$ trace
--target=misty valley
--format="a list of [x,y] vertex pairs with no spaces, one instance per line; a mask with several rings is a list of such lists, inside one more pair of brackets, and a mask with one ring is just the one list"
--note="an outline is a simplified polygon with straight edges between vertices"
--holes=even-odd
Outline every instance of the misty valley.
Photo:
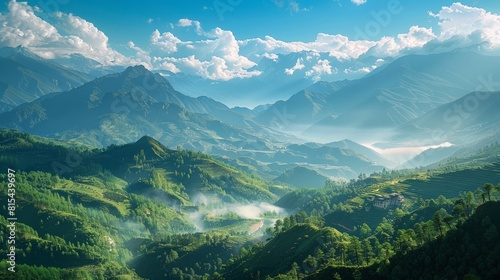
[[[416,106],[422,116],[404,121],[404,116],[414,114],[401,107],[384,107],[388,102],[363,104],[362,100],[349,106],[371,106],[371,109],[337,110],[337,102],[353,103],[347,96],[364,83],[373,76],[335,86],[320,82],[285,101],[251,111],[228,107],[209,98],[193,98],[176,91],[164,77],[138,65],[87,82],[66,92],[52,93],[0,113],[1,170],[15,170],[15,175],[1,174],[2,200],[15,199],[15,208],[4,206],[4,211],[16,209],[15,257],[17,276],[27,279],[388,279],[426,278],[430,275],[448,279],[465,275],[471,279],[495,279],[499,274],[500,238],[497,231],[500,190],[500,155],[498,119],[499,92],[475,92],[459,97],[454,84],[440,83],[440,87],[448,87],[449,102],[429,110]],[[382,83],[385,71],[400,67],[408,69],[416,59],[404,56],[378,72],[377,82]],[[370,110],[384,110],[361,123],[343,116],[355,111],[359,115]],[[1,218],[2,243],[11,231],[8,215]],[[28,58],[26,48],[9,49],[11,59]],[[457,60],[454,53],[431,57],[423,56],[419,60]],[[383,85],[390,89],[396,79],[410,81],[406,74],[392,77]],[[297,135],[297,120],[307,121],[309,128]],[[433,82],[417,76],[411,78],[416,87]],[[338,118],[328,116],[319,121],[322,110],[339,112]],[[379,99],[388,97],[382,88],[370,92]],[[15,177],[15,197],[6,185]],[[1,264],[3,273],[12,265],[5,259]],[[60,67],[42,60],[44,67]],[[460,57],[469,56],[483,57],[470,53],[460,53]],[[314,142],[321,134],[324,142]],[[286,112],[288,120],[278,112]]]

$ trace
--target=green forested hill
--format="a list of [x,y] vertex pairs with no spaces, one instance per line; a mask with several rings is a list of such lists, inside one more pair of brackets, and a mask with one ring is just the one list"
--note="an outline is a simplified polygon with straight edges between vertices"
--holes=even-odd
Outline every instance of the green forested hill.
[[333,247],[342,242],[347,242],[348,238],[336,230],[329,228],[321,229],[315,226],[307,224],[299,224],[281,233],[279,233],[269,242],[252,255],[248,256],[243,255],[229,269],[228,273],[225,275],[226,279],[253,279],[258,275],[276,275],[280,273],[285,273],[293,269],[295,265],[300,264],[306,271],[311,270],[317,266],[312,263],[305,262],[309,256],[316,255],[318,250],[324,250],[329,255],[328,249]]
[[329,178],[320,174],[316,171],[302,166],[297,166],[297,167],[287,170],[281,175],[274,179],[274,181],[286,183],[300,188],[320,188],[324,187],[325,183]]
[[498,232],[500,225],[500,202],[488,202],[477,208],[476,213],[466,222],[450,232],[444,237],[428,243],[423,247],[405,254],[396,254],[390,264],[380,272],[384,275],[391,274],[392,277],[400,279],[421,278],[437,277],[443,279],[458,279],[463,278],[467,275],[476,275],[483,279],[498,279],[500,275],[500,236]]
[[168,192],[175,185],[190,197],[202,192],[206,195],[214,194],[226,202],[233,202],[245,200],[273,201],[277,196],[272,192],[281,190],[261,180],[243,173],[232,167],[199,152],[195,152],[180,149],[174,150],[169,149],[151,137],[144,137],[134,143],[110,148],[102,153],[93,156],[88,160],[102,165],[104,169],[109,170],[113,173],[131,183],[147,178],[151,178],[149,184],[157,188],[161,188]]
[[[273,192],[283,190],[245,174],[202,153],[183,150],[171,150],[149,137],[144,137],[135,143],[119,146],[112,146],[105,150],[89,150],[85,148],[10,130],[0,130],[1,168],[16,170],[16,214],[18,218],[17,249],[20,275],[26,275],[26,279],[131,279],[138,276],[128,268],[127,263],[137,252],[130,240],[140,238],[152,241],[159,240],[177,233],[194,232],[195,228],[188,211],[179,206],[193,206],[196,202],[193,196],[199,192],[214,198],[213,202],[221,204],[254,200],[271,201],[277,197]],[[7,177],[4,172],[0,177],[1,199],[7,201]],[[2,217],[0,241],[5,241],[7,221]],[[5,268],[6,263],[2,262],[0,267]],[[238,242],[231,241],[234,247]]]
[[[73,143],[55,141],[10,130],[0,130],[0,167],[16,169],[16,251],[20,278],[28,279],[188,279],[195,280],[228,279],[386,279],[387,275],[395,279],[428,279],[427,275],[437,275],[441,278],[459,279],[468,274],[494,280],[498,276],[499,252],[497,202],[500,192],[497,162],[493,159],[464,165],[467,159],[455,160],[431,170],[385,170],[347,182],[327,181],[323,189],[293,189],[277,186],[245,173],[200,152],[168,148],[147,135],[133,143],[92,150]],[[394,193],[399,192],[406,197],[402,205],[375,210],[369,207],[375,197]],[[7,201],[7,176],[5,172],[0,176],[1,200]],[[0,242],[5,242],[8,231],[6,218],[0,218]],[[8,264],[4,260],[0,265],[3,274]],[[0,253],[7,254],[2,246]]]
[[384,265],[365,268],[360,268],[357,273],[355,268],[347,270],[342,268],[330,266],[305,278],[309,280],[318,279],[329,279],[336,274],[346,279],[370,279],[498,279],[500,275],[500,238],[498,231],[500,224],[500,202],[487,202],[477,208],[476,213],[469,219],[448,232],[444,237],[439,237],[428,242],[417,249],[409,251],[398,252]]
[[258,178],[246,174],[203,153],[180,149],[173,150],[166,147],[151,137],[143,137],[134,143],[118,146],[112,145],[105,150],[91,150],[81,147],[73,147],[63,142],[59,142],[11,130],[2,130],[0,134],[0,148],[3,152],[0,158],[0,167],[18,168],[25,171],[34,170],[49,172],[71,178],[75,176],[101,176],[105,170],[109,174],[124,180],[129,184],[141,183],[143,187],[150,187],[162,190],[167,193],[189,200],[189,196],[192,196],[202,191],[206,193],[220,196],[223,201],[232,202],[243,200],[250,201],[255,200],[271,202],[277,198],[276,193],[282,193],[284,189],[265,182]]

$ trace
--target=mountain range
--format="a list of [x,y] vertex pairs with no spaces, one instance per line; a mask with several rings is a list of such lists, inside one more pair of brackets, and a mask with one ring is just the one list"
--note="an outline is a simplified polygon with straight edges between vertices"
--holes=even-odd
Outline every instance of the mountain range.
[[[362,69],[371,69],[380,63],[373,56],[359,59],[338,59],[328,53],[321,53],[305,51],[286,54],[278,54],[274,56],[265,56],[259,57],[256,65],[248,70],[253,71],[258,71],[260,75],[244,79],[234,79],[226,81],[212,81],[196,75],[181,73],[174,73],[167,71],[158,71],[167,76],[169,80],[176,89],[188,95],[195,96],[205,95],[230,105],[236,105],[247,104],[252,107],[266,103],[271,103],[289,98],[292,94],[309,87],[319,81],[333,82],[332,76],[325,72],[317,72],[309,70],[319,64],[327,62],[330,74],[335,73],[335,79],[339,80],[360,78],[368,73]],[[391,57],[387,58],[386,62],[392,61]]]
[[[0,114],[0,126],[17,129],[35,134],[80,142],[90,146],[99,147],[136,141],[143,135],[150,135],[170,146],[180,146],[236,159],[241,158],[268,176],[275,176],[291,168],[305,164],[310,168],[328,176],[354,178],[360,173],[369,173],[397,165],[380,154],[355,142],[370,143],[381,149],[404,146],[429,146],[449,142],[453,145],[462,145],[473,139],[487,137],[495,133],[498,121],[495,112],[499,92],[490,92],[499,85],[495,82],[499,72],[500,58],[483,55],[465,50],[433,55],[409,55],[379,67],[367,75],[356,80],[324,81],[299,85],[302,89],[285,100],[249,109],[244,107],[231,108],[207,96],[192,97],[183,93],[174,87],[176,76],[151,72],[142,66],[135,66],[91,80],[93,76],[121,69],[104,67],[97,62],[79,55],[49,60],[37,56],[22,46],[16,48],[3,48],[0,52],[7,72],[17,74],[15,79],[5,79],[6,89],[2,96],[4,113]],[[281,56],[277,58],[264,58],[261,67],[276,67],[301,57]],[[441,160],[452,154],[441,153],[435,160]],[[278,69],[272,79],[278,79]],[[272,169],[258,167],[265,164]],[[314,140],[325,144],[308,142]]]
[[[191,97],[183,94],[174,89],[167,79],[159,74],[150,72],[142,66],[130,67],[120,73],[108,74],[66,92],[55,92],[31,102],[25,103],[7,112],[0,114],[0,126],[16,129],[45,136],[69,140],[95,147],[104,147],[114,144],[122,144],[135,141],[143,135],[150,135],[173,147],[179,145],[185,148],[236,158],[241,157],[251,157],[255,160],[266,163],[307,164],[317,165],[316,169],[328,170],[329,176],[354,177],[359,173],[380,170],[380,158],[372,160],[362,154],[368,150],[353,152],[351,148],[329,147],[302,147],[289,145],[299,139],[253,120],[249,111],[228,108],[227,106],[208,97]],[[285,171],[278,165],[274,165],[273,173]],[[332,84],[320,88],[333,88]],[[261,112],[265,112],[266,107],[261,107]]]
[[14,48],[6,47],[0,49],[0,71],[2,74],[0,78],[0,112],[4,112],[14,108],[26,102],[30,102],[49,93],[67,91],[91,80],[90,76],[81,72],[67,68],[52,61],[44,59],[32,53],[26,47],[19,46]]
[[[471,70],[460,70],[464,77],[453,81],[455,64],[444,67],[453,73],[439,73],[419,63],[458,61],[457,52],[434,56],[404,57],[358,80],[318,82],[301,89],[284,101],[250,108],[231,108],[208,97],[188,96],[177,90],[163,74],[151,72],[142,66],[134,66],[87,81],[63,91],[50,92],[0,114],[0,131],[0,167],[15,175],[18,224],[17,252],[22,252],[24,263],[15,268],[32,280],[46,274],[47,279],[139,278],[158,279],[263,279],[321,279],[326,278],[385,279],[388,274],[399,280],[415,276],[436,275],[451,279],[460,278],[466,273],[496,280],[498,253],[498,219],[494,218],[500,187],[494,185],[500,178],[498,116],[500,91],[495,90],[496,68],[481,69],[480,64],[492,58],[466,52],[462,56],[477,59],[469,62]],[[70,57],[67,66],[34,57],[20,49],[17,57],[66,71],[72,63],[81,63],[83,72],[100,66],[82,57]],[[402,164],[386,159],[387,149],[417,147],[424,152]],[[332,121],[329,127],[320,131],[321,142],[310,142],[317,125],[326,119]],[[485,89],[471,90],[471,82],[478,73],[480,81]],[[343,125],[362,134],[343,138]],[[0,232],[8,232],[7,221],[1,215]],[[385,112],[387,117],[400,112],[401,118],[375,118]],[[361,145],[350,138],[379,141]],[[2,200],[12,195],[7,191],[0,193]],[[389,85],[393,91],[392,100],[386,95]],[[408,89],[401,85],[407,79],[411,80]],[[416,260],[425,270],[411,266]],[[413,91],[424,85],[432,90]],[[446,264],[444,269],[428,263]],[[7,268],[7,262],[2,260],[0,267]],[[330,142],[330,134],[340,139]]]
[[168,82],[160,75],[151,73],[142,66],[128,67],[124,72],[105,76],[64,93],[54,93],[29,103],[24,104],[13,110],[1,115],[2,126],[20,129],[47,136],[52,135],[61,138],[71,138],[76,134],[85,143],[104,146],[137,140],[141,135],[154,135],[174,146],[182,144],[186,146],[195,145],[199,148],[205,144],[221,141],[227,143],[257,139],[244,130],[221,122],[215,117],[207,115],[207,110],[222,118],[227,116],[228,122],[251,126],[252,121],[246,123],[243,116],[232,112],[222,104],[205,97],[195,98],[188,97],[176,92]]
[[304,131],[303,136],[322,138],[329,138],[333,140],[348,137],[356,141],[377,138],[372,135],[378,133],[382,134],[386,131],[408,122],[439,106],[462,97],[467,94],[481,89],[491,91],[497,88],[500,70],[500,57],[486,56],[471,52],[457,52],[429,55],[410,55],[402,57],[360,79],[353,81],[333,94],[329,95],[319,114],[326,110],[329,115]]
[[420,143],[433,145],[448,141],[452,141],[458,144],[464,144],[476,139],[497,132],[500,124],[500,118],[496,112],[500,105],[500,91],[484,92],[477,91],[467,94],[460,98],[430,110],[421,116],[410,121],[399,127],[392,139],[402,141],[419,141]]

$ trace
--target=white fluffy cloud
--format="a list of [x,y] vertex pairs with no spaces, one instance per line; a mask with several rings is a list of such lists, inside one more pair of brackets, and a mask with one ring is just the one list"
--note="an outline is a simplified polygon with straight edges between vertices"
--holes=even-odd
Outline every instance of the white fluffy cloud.
[[201,26],[201,23],[198,21],[188,19],[184,18],[185,19],[180,19],[177,24],[177,26],[182,27],[187,27],[194,26],[197,33],[200,34],[204,31],[202,30]]
[[267,58],[274,61],[275,62],[277,62],[279,58],[279,56],[277,54],[273,53],[265,53],[261,56]]
[[[292,75],[301,69],[306,77],[316,80],[326,75],[366,73],[376,68],[380,63],[370,64],[356,63],[360,57],[372,56],[376,58],[397,57],[410,53],[434,53],[479,44],[492,51],[500,51],[500,16],[481,9],[457,3],[443,7],[436,13],[428,13],[437,22],[438,27],[433,29],[425,26],[411,26],[408,32],[394,36],[386,36],[376,40],[353,40],[346,36],[339,34],[318,33],[313,41],[304,42],[298,41],[286,42],[270,36],[238,40],[231,31],[216,27],[209,31],[204,31],[200,21],[184,18],[170,25],[170,32],[161,32],[157,29],[151,34],[149,43],[140,47],[132,41],[128,42],[128,48],[135,54],[127,57],[110,47],[109,38],[93,24],[75,15],[59,12],[49,15],[50,21],[42,19],[42,11],[25,3],[12,0],[8,4],[8,12],[0,15],[0,46],[11,46],[24,45],[37,54],[47,58],[79,53],[107,65],[121,65],[142,64],[151,69],[160,69],[199,75],[207,79],[224,80],[257,76],[262,74],[253,68],[258,60],[265,57],[278,63],[279,55],[304,52],[304,56],[297,59],[295,65],[287,64],[281,71],[288,75]],[[303,10],[294,0],[273,0],[276,5],[294,12]],[[190,36],[191,42],[180,39],[185,32],[192,32],[195,37]],[[357,5],[365,4],[367,0],[350,0]],[[333,68],[332,63],[342,69]]]
[[[331,66],[329,61],[325,59],[323,60],[319,59],[321,60],[318,60],[317,64],[313,66],[311,70],[306,71],[305,75],[307,76],[305,77],[311,77],[315,81],[319,81],[321,78],[321,76],[326,74],[331,76],[332,72],[332,66]],[[335,72],[337,71],[336,69]]]
[[384,37],[379,40],[367,53],[374,56],[379,57],[389,57],[387,56],[395,57],[399,56],[403,51],[408,51],[414,49],[419,49],[421,48],[430,41],[438,37],[433,33],[432,28],[422,28],[418,26],[412,26],[407,34],[400,34],[395,37]]
[[323,52],[328,53],[332,56],[341,59],[346,59],[357,58],[376,44],[375,42],[365,41],[352,41],[347,37],[339,34],[335,35],[331,35],[323,33],[319,33],[314,42],[287,42],[276,39],[270,36],[265,36],[265,39],[257,38],[239,41],[239,43],[248,53],[271,52],[285,54],[304,51]]
[[131,41],[128,42],[128,47],[136,52],[136,58],[140,61],[141,61],[143,65],[150,69],[154,68],[153,67],[151,63],[151,58],[150,53],[146,51],[135,45],[135,43]]
[[351,2],[357,5],[361,5],[366,3],[368,1],[366,0],[351,0]]
[[37,16],[35,14],[33,9],[25,3],[18,3],[12,0],[8,5],[9,12],[6,14],[0,14],[0,22],[2,23],[0,26],[0,41],[3,46],[14,46],[19,45],[30,46],[37,44],[44,43],[45,45],[56,42],[61,40],[61,36],[58,32],[56,28]]
[[[108,37],[91,23],[77,16],[72,15],[59,12],[51,15],[55,23],[51,24],[37,15],[36,12],[44,12],[30,6],[25,2],[17,2],[13,0],[8,3],[8,13],[4,14],[0,14],[0,46],[12,46],[23,45],[35,53],[46,58],[52,58],[67,55],[73,53],[78,53],[90,58],[94,59],[106,65],[114,65],[135,64],[144,63],[134,58],[127,57],[110,48],[108,42]],[[62,31],[66,35],[61,35]]]
[[169,32],[165,32],[161,35],[157,28],[152,34],[151,37],[151,44],[158,47],[162,50],[168,53],[172,53],[177,52],[177,44],[181,43],[181,40],[171,33]]
[[229,80],[235,78],[245,78],[260,75],[259,71],[249,69],[257,65],[245,56],[240,55],[240,48],[238,42],[231,31],[224,30],[220,28],[216,28],[208,32],[203,31],[199,22],[187,19],[181,19],[176,26],[185,27],[196,26],[196,31],[203,39],[191,42],[183,42],[172,34],[167,32],[160,35],[159,31],[155,31],[152,36],[152,42],[157,45],[161,42],[166,43],[163,48],[169,55],[177,50],[177,45],[185,46],[192,54],[184,57],[180,56],[157,56],[154,61],[159,63],[158,68],[174,72],[178,70],[191,74],[195,74],[208,79],[217,80]]
[[305,66],[302,58],[298,58],[295,65],[291,68],[285,68],[285,73],[288,75],[293,75],[296,70],[302,70]]
[[460,3],[455,3],[448,7],[444,7],[436,14],[431,13],[429,14],[439,20],[440,33],[438,37],[439,41],[445,41],[460,38],[463,44],[475,44],[485,42],[489,43],[491,48],[500,48],[500,15],[495,14],[488,12],[483,9],[467,6]]

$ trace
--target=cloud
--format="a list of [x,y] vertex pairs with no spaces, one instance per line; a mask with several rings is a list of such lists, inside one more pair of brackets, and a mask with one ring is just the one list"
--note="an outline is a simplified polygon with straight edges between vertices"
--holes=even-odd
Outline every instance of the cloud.
[[133,41],[129,41],[128,43],[128,47],[133,50],[136,51],[136,58],[143,62],[142,64],[147,67],[147,68],[152,69],[153,67],[151,63],[151,58],[150,53],[144,50],[139,47],[137,47]]
[[[167,37],[171,40],[157,40],[165,43],[165,49],[170,50],[170,54],[177,50],[177,45],[184,46],[187,51],[192,53],[187,56],[157,56],[154,61],[162,63],[158,66],[166,70],[177,69],[190,74],[195,74],[207,79],[216,80],[228,80],[236,78],[247,78],[260,75],[260,71],[254,70],[248,70],[257,64],[240,54],[240,48],[238,42],[231,31],[224,30],[220,28],[216,28],[208,32],[202,31],[201,23],[187,19],[183,19],[179,21],[178,26],[186,27],[193,26],[197,26],[196,30],[204,39],[196,41],[183,42],[168,32],[162,34],[170,34],[166,36],[160,35],[158,30],[153,33],[152,38],[160,38]],[[168,67],[168,69],[163,68]]]
[[366,0],[352,0],[350,1],[356,5],[361,5],[366,3],[368,1]]
[[151,37],[151,44],[159,48],[167,53],[172,53],[177,52],[177,45],[182,41],[170,32],[165,32],[161,34],[160,33],[157,28],[152,34]]
[[278,61],[279,57],[277,54],[271,53],[265,53],[261,56],[264,57],[273,61],[276,62]]
[[[381,63],[365,62],[359,59],[372,56],[376,59],[393,58],[412,53],[436,53],[463,47],[480,46],[482,51],[500,52],[500,16],[480,8],[471,7],[458,3],[443,7],[436,13],[429,12],[430,19],[436,22],[438,27],[411,26],[407,32],[392,36],[385,36],[375,40],[354,40],[342,34],[318,33],[313,41],[285,41],[269,36],[239,40],[235,36],[232,31],[216,27],[208,31],[203,30],[200,21],[184,18],[170,24],[170,32],[160,32],[157,28],[150,36],[150,41],[140,47],[131,41],[126,44],[133,54],[127,57],[110,47],[109,38],[93,24],[75,15],[58,12],[51,14],[46,14],[51,20],[45,20],[41,10],[26,3],[12,0],[8,4],[8,12],[0,14],[0,46],[12,46],[23,45],[42,57],[51,58],[77,53],[96,60],[106,65],[125,65],[142,64],[151,69],[164,69],[175,73],[182,72],[213,80],[227,80],[257,76],[262,73],[254,69],[257,59],[266,58],[278,62],[279,56],[294,53],[302,53],[281,69],[286,75],[292,75],[302,69],[305,77],[316,80],[328,75],[345,74],[359,75],[374,70]],[[305,10],[294,0],[273,0],[274,4],[293,13]],[[176,36],[177,32],[192,32],[197,34],[191,41],[184,41]],[[352,0],[353,3],[361,5],[365,0]],[[153,23],[153,19],[149,19],[147,23]]]
[[186,27],[195,26],[195,29],[198,34],[201,34],[203,31],[201,27],[201,23],[198,21],[192,20],[185,18],[178,20],[177,26],[182,27]]
[[462,44],[476,44],[484,42],[488,42],[491,48],[500,48],[500,16],[489,12],[483,9],[467,6],[460,3],[453,3],[451,6],[442,8],[437,14],[429,13],[432,17],[439,19],[439,23],[438,23],[440,30],[438,40],[444,42],[450,40],[456,40],[457,38],[461,38]]
[[139,64],[143,62],[134,58],[126,57],[108,46],[108,37],[91,23],[77,16],[60,12],[51,15],[54,22],[53,25],[35,14],[43,11],[30,7],[26,2],[17,2],[13,0],[8,3],[8,13],[4,14],[0,14],[0,47],[22,45],[28,48],[33,52],[45,58],[51,58],[63,56],[74,53],[78,53],[107,65]]
[[153,18],[149,18],[147,21],[148,24],[150,24],[155,20]]
[[56,28],[47,22],[35,15],[33,8],[32,8],[25,3],[18,3],[12,0],[8,5],[9,12],[6,14],[0,14],[0,22],[2,23],[0,26],[0,41],[3,46],[12,46],[21,45],[28,46],[36,44],[54,42],[60,41],[62,36],[58,32]]
[[298,58],[295,65],[291,68],[285,68],[285,70],[284,72],[288,75],[293,75],[296,70],[300,70],[304,68],[306,66],[303,64],[303,60],[302,58]]
[[333,73],[332,70],[332,66],[331,66],[329,61],[325,59],[323,60],[319,59],[321,60],[318,60],[317,64],[313,66],[311,70],[306,71],[305,75],[307,76],[305,77],[312,77],[313,81],[318,81],[322,78],[320,77],[325,74],[330,75]]
[[166,70],[175,73],[179,73],[181,70],[176,67],[176,65],[167,58],[158,57],[154,57],[153,60],[154,65],[155,63],[155,68],[157,69]]
[[376,57],[395,57],[400,56],[400,54],[408,52],[417,49],[421,49],[425,44],[438,37],[433,33],[432,28],[427,29],[417,26],[412,26],[408,33],[403,34],[399,34],[395,37],[384,37],[377,41],[375,45],[367,52],[368,55],[372,55]]
[[373,69],[369,67],[363,67],[358,69],[354,69],[353,71],[353,67],[350,67],[342,71],[346,74],[357,74],[361,73],[366,74],[372,71]]
[[272,52],[276,53],[285,54],[296,52],[308,51],[329,53],[332,56],[339,59],[346,59],[357,58],[363,54],[376,44],[376,42],[366,41],[351,41],[348,37],[339,34],[331,35],[323,33],[319,33],[314,42],[302,42],[298,41],[294,42],[287,42],[276,39],[270,36],[265,36],[264,39],[256,38],[239,41],[240,45],[245,48],[247,52],[252,53]]

